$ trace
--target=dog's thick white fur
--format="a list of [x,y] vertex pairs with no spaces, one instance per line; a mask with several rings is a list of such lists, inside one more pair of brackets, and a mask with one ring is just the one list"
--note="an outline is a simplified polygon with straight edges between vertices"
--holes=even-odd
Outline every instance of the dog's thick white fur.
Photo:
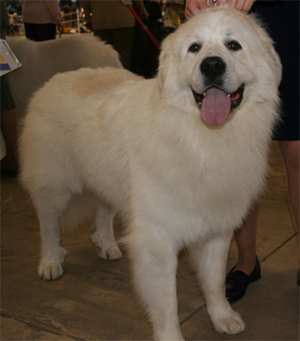
[[110,45],[107,45],[96,37],[90,36],[73,35],[60,39],[41,42],[35,42],[28,39],[12,38],[7,39],[9,45],[14,53],[22,64],[22,67],[8,75],[9,86],[19,114],[23,117],[32,94],[36,91],[53,76],[58,73],[75,70],[85,67],[95,68],[109,66],[122,68],[118,54]]
[[[232,310],[224,296],[224,283],[227,255],[233,230],[239,226],[252,204],[261,193],[266,175],[268,147],[273,126],[277,118],[278,95],[277,90],[281,75],[281,65],[270,38],[255,20],[236,10],[221,8],[205,10],[183,25],[163,42],[158,78],[145,80],[126,71],[108,68],[94,70],[84,69],[54,76],[35,96],[30,105],[21,140],[22,181],[29,191],[37,210],[41,228],[42,250],[38,273],[44,279],[55,279],[63,273],[62,264],[67,252],[60,245],[59,218],[72,200],[86,193],[94,195],[100,203],[95,218],[96,231],[90,238],[101,249],[100,257],[116,259],[122,255],[113,236],[112,223],[115,212],[120,213],[129,226],[126,241],[133,266],[134,282],[153,324],[154,336],[156,340],[182,340],[177,314],[176,283],[177,253],[184,247],[189,248],[205,298],[208,312],[217,331],[235,334],[243,331],[245,326],[239,314]],[[214,91],[229,94],[232,103],[239,97],[235,91],[244,87],[243,99],[230,115],[219,121],[213,110],[208,118],[196,102],[193,91],[204,98],[204,93],[210,94],[209,78],[219,85]],[[208,75],[203,66],[204,60],[222,60],[223,70],[217,77]]]

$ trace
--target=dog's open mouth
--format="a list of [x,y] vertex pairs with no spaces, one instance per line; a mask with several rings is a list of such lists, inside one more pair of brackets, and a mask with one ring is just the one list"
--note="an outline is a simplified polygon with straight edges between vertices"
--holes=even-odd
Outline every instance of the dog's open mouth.
[[208,125],[213,126],[222,124],[229,116],[232,110],[237,107],[241,104],[243,98],[244,88],[244,84],[234,92],[230,94],[219,88],[215,87],[211,87],[206,90],[204,94],[199,94],[192,90],[196,103],[201,110],[201,117]]

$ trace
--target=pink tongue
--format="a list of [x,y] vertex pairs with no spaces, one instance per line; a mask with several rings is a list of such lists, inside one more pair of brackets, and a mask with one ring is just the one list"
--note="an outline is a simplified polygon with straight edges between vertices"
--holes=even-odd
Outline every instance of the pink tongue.
[[208,125],[213,126],[221,124],[226,120],[230,113],[231,101],[227,94],[224,91],[217,88],[211,88],[207,90],[206,95],[202,101],[201,110],[201,117]]

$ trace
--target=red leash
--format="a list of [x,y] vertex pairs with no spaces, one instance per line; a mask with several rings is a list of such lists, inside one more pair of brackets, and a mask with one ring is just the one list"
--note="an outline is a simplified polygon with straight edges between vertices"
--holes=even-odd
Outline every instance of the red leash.
[[159,44],[152,34],[148,28],[143,22],[136,12],[134,10],[131,5],[126,5],[127,7],[131,12],[132,13],[139,24],[157,48],[159,50],[161,49]]

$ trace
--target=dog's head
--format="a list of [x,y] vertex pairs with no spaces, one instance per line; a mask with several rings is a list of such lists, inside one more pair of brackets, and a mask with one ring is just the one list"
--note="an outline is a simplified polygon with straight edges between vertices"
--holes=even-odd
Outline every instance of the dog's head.
[[169,103],[186,111],[200,112],[203,120],[207,125],[213,126],[223,124],[230,115],[241,107],[245,102],[258,103],[265,101],[278,101],[277,94],[277,88],[281,79],[281,66],[279,58],[273,47],[273,42],[265,31],[254,18],[234,9],[224,8],[214,8],[198,12],[196,16],[184,24],[163,42],[158,78],[165,98],[169,99]]

